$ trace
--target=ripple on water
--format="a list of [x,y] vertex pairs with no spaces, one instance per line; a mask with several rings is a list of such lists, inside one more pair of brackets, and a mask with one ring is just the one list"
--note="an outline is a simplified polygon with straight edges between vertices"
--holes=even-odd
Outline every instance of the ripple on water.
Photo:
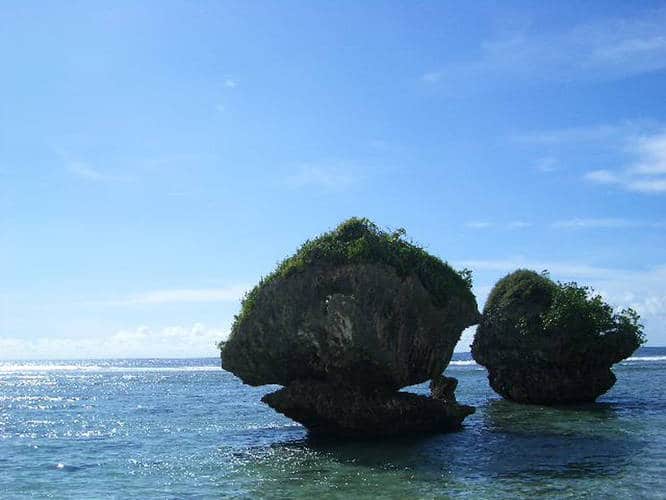
[[[275,388],[251,388],[217,369],[217,360],[124,361],[116,368],[109,362],[95,362],[103,371],[56,370],[40,373],[0,373],[0,496],[70,497],[79,498],[114,496],[190,498],[194,493],[204,498],[221,497],[304,498],[337,496],[354,498],[519,497],[544,495],[581,496],[591,493],[614,496],[639,496],[666,490],[666,453],[666,438],[660,430],[666,427],[665,362],[630,362],[615,368],[619,383],[596,405],[577,408],[549,408],[519,405],[500,400],[488,387],[485,371],[462,357],[449,370],[459,378],[458,400],[476,405],[478,411],[467,419],[463,431],[452,434],[361,442],[313,439],[302,428],[258,402],[263,394]],[[186,362],[206,369],[179,370]],[[427,392],[427,383],[408,390]]]

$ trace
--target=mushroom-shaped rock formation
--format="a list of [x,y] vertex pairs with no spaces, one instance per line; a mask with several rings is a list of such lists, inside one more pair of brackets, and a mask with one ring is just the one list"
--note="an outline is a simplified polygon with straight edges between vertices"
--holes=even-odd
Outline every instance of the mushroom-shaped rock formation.
[[617,313],[589,288],[572,283],[555,283],[547,275],[525,270],[518,270],[500,280],[493,289],[487,301],[472,346],[473,358],[488,369],[488,376],[491,387],[505,398],[519,402],[552,405],[591,402],[611,388],[617,380],[610,368],[614,364],[631,355],[644,341],[638,315],[630,308]]
[[316,432],[366,436],[417,431],[443,431],[459,427],[465,416],[473,412],[473,408],[457,404],[454,398],[431,398],[398,392],[400,388],[439,377],[448,364],[463,329],[478,322],[479,316],[468,273],[456,271],[439,259],[403,239],[404,231],[385,232],[367,220],[354,218],[343,223],[333,231],[305,243],[296,254],[282,262],[275,272],[262,280],[245,298],[229,339],[221,348],[222,366],[250,385],[278,384],[286,387],[264,397],[263,402]]

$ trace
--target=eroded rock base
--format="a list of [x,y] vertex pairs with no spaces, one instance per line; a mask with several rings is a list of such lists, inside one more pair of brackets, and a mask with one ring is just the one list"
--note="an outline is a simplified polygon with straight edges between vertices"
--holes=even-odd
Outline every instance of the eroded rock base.
[[[441,398],[430,397],[402,392],[369,391],[354,387],[347,387],[314,380],[298,380],[282,389],[264,396],[261,400],[277,411],[305,426],[311,433],[335,435],[349,437],[373,437],[412,433],[432,433],[453,431],[459,429],[464,419],[475,411],[473,407],[457,404],[454,398],[443,397],[444,393],[453,394],[450,390],[441,392]],[[456,383],[447,382],[449,388]],[[441,377],[446,381],[456,380]]]
[[527,367],[523,369],[515,366],[499,368],[490,368],[488,377],[491,387],[503,397],[517,402],[549,405],[585,403],[593,402],[600,396],[608,391],[615,384],[616,378],[609,367],[586,367],[582,368],[562,367]]

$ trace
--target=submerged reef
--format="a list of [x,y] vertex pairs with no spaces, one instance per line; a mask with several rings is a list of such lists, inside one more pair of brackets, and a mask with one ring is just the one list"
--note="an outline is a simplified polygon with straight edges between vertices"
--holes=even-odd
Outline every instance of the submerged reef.
[[572,283],[556,283],[545,273],[540,274],[527,270],[518,270],[500,280],[489,294],[472,346],[472,356],[479,363],[487,368],[490,385],[499,395],[518,402],[550,405],[591,402],[614,386],[616,379],[610,368],[614,364],[630,356],[644,341],[638,315],[631,308],[616,312],[589,288]]
[[[245,298],[229,339],[221,348],[222,366],[250,385],[278,384],[285,387],[265,396],[262,400],[276,410],[301,423],[312,432],[354,436],[372,436],[414,432],[435,432],[456,429],[474,409],[457,403],[454,396],[456,381],[442,376],[463,330],[479,321],[479,315],[468,271],[458,272],[436,257],[404,239],[404,231],[385,232],[366,219],[353,218],[344,222],[334,230],[306,243],[291,257],[282,262],[272,274],[263,279]],[[401,388],[431,380],[433,397],[398,392]]]

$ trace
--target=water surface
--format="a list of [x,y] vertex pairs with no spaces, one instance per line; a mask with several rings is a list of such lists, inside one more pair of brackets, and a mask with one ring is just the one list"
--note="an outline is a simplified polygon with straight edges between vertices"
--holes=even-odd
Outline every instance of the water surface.
[[[310,439],[304,429],[258,401],[272,387],[250,388],[219,368],[218,359],[0,362],[0,497],[7,498],[30,496],[40,498],[189,498],[244,497],[301,498],[336,496],[347,498],[499,498],[550,495],[561,497],[666,497],[666,348],[644,348],[614,369],[619,382],[596,404],[572,408],[551,408],[519,405],[501,400],[487,385],[486,372],[465,354],[457,354],[446,373],[459,379],[458,400],[478,407],[459,433],[361,442]],[[408,390],[427,392],[426,384]]]

